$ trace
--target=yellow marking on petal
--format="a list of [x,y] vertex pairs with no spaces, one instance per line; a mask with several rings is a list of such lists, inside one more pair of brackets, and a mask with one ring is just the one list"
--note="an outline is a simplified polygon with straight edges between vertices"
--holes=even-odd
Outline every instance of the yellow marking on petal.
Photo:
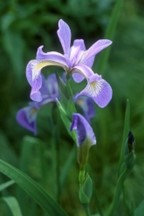
[[87,91],[90,96],[94,96],[98,95],[102,88],[102,85],[100,83],[96,82],[92,82],[90,83],[89,83],[87,87]]
[[84,105],[84,101],[81,99],[79,99],[76,101],[78,105],[83,106]]
[[37,109],[35,108],[31,108],[30,114],[32,115],[36,113],[37,111]]
[[39,75],[40,70],[45,67],[48,66],[59,66],[64,68],[64,65],[61,64],[53,61],[37,61],[37,60],[33,62],[32,67],[32,80],[36,79]]
[[33,107],[31,107],[29,111],[29,112],[26,113],[28,121],[30,122],[28,123],[31,123],[35,120],[38,109],[37,109]]

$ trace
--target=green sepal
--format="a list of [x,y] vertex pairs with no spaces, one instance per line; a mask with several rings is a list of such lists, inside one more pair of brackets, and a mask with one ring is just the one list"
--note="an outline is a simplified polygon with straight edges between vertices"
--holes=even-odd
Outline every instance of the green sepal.
[[92,196],[93,188],[93,183],[91,178],[88,173],[85,173],[85,171],[80,171],[79,178],[80,182],[79,193],[79,199],[81,203],[82,204],[84,205],[89,204]]

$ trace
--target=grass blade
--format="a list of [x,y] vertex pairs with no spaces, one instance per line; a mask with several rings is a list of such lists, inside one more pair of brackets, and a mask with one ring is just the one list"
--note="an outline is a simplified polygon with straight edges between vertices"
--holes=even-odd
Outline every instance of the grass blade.
[[0,185],[0,191],[1,191],[14,184],[16,182],[12,180],[11,180],[9,181],[8,181]]
[[[123,1],[124,0],[117,0],[114,7],[110,20],[110,21],[106,30],[106,32],[104,36],[106,38],[113,40],[113,39],[115,35],[116,29],[119,19],[122,7]],[[108,48],[100,55],[97,68],[97,71],[103,71],[104,74],[106,64],[109,56],[111,47],[110,47]]]
[[120,173],[121,162],[122,163],[124,161],[125,153],[127,142],[128,132],[129,134],[130,128],[130,106],[129,99],[127,99],[127,102],[125,114],[124,124],[123,135],[121,149],[119,164],[118,169]]
[[22,213],[19,205],[18,202],[15,197],[3,197],[5,198],[1,198],[0,200],[5,202],[9,208],[13,216],[22,216]]
[[0,160],[0,172],[1,172],[5,175],[14,180],[29,196],[38,204],[49,214],[47,215],[53,216],[57,215],[58,216],[66,216],[66,214],[62,208],[49,196],[41,186],[24,173],[6,162],[2,160]]

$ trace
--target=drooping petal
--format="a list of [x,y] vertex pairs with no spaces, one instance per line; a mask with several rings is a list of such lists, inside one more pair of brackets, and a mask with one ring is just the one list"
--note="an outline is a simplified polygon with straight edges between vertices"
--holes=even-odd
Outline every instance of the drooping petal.
[[75,99],[76,104],[81,108],[84,114],[85,118],[89,121],[95,116],[95,112],[94,101],[89,97],[85,96],[81,95],[83,96],[80,96],[76,98]]
[[42,95],[43,100],[50,100],[50,98],[52,102],[53,101],[57,98],[59,97],[59,93],[58,82],[56,76],[57,75],[53,73],[47,76],[49,77],[45,78],[43,75],[42,78],[42,86],[40,90],[40,91]]
[[88,141],[90,145],[95,145],[96,143],[96,138],[94,133],[93,130],[88,122],[82,115],[78,113],[74,113],[73,116],[73,118],[71,126],[71,130],[75,130],[77,135],[77,146],[79,147],[86,141]]
[[82,82],[84,79],[85,78],[82,74],[78,73],[73,73],[72,76],[74,81],[78,83]]
[[92,98],[99,107],[104,108],[110,101],[112,97],[112,89],[108,82],[107,82],[98,75],[94,74],[93,76],[89,78],[89,81],[86,86],[81,92],[76,95],[76,97],[78,97],[82,95],[85,95]]
[[40,102],[42,100],[41,93],[40,94],[39,90],[40,89],[42,85],[42,81],[41,70],[40,69],[36,70],[35,69],[36,65],[38,64],[37,60],[31,60],[28,64],[26,68],[26,77],[29,83],[32,88],[30,94],[30,98],[35,101]]
[[81,62],[82,63],[87,65],[88,63],[88,66],[93,63],[93,62],[95,55],[102,51],[104,49],[112,44],[112,41],[110,40],[104,39],[100,39],[102,40],[99,40],[92,45],[89,49],[85,51],[82,57]]
[[38,90],[36,90],[32,88],[30,94],[31,101],[32,100],[38,102],[42,102],[42,96],[40,91]]
[[75,82],[79,83],[80,82],[84,79],[87,79],[88,81],[89,77],[90,77],[95,73],[91,70],[92,69],[87,66],[83,64],[80,65],[78,65],[73,68],[72,72],[72,76]]
[[43,46],[40,46],[37,50],[36,56],[36,60],[38,60],[40,62],[44,62],[46,63],[47,61],[47,66],[52,65],[56,66],[60,66],[64,68],[67,67],[65,68],[69,67],[69,58],[65,56],[60,53],[55,51],[45,52],[43,50]]
[[16,118],[18,123],[23,127],[32,132],[35,134],[37,133],[36,121],[37,113],[37,109],[33,108],[35,107],[28,106],[26,107],[25,107],[21,109],[17,112]]
[[58,23],[59,30],[58,28],[57,34],[59,38],[61,44],[65,55],[69,56],[70,52],[71,36],[71,31],[67,23],[65,22],[61,19],[60,19]]
[[32,88],[30,96],[32,100],[40,102],[42,99],[41,95],[39,91],[42,86],[42,82],[41,71],[44,67],[53,65],[55,66],[59,66],[65,68],[69,67],[68,66],[66,62],[66,60],[63,55],[59,54],[60,53],[54,52],[45,53],[42,51],[42,47],[39,47],[38,51],[37,52],[37,58],[40,60],[32,60],[27,64],[26,71],[26,76],[28,81]]
[[[62,56],[58,54],[52,55],[49,52],[47,55],[47,59],[41,60],[33,60],[29,61],[28,65],[27,63],[26,72],[26,76],[28,81],[31,86],[32,86],[34,81],[40,76],[41,72],[42,69],[47,66],[56,66],[63,67],[64,69],[68,67],[66,62],[63,57],[64,56]],[[54,61],[54,57],[55,55],[55,59]],[[56,57],[57,55],[57,59]]]

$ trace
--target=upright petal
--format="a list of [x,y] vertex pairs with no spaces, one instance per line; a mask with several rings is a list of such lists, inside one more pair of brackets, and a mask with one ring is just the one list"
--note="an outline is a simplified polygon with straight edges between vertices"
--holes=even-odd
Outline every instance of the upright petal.
[[70,52],[71,36],[71,31],[67,23],[65,22],[61,19],[60,19],[58,23],[59,30],[58,28],[57,34],[59,38],[61,44],[65,55],[69,56]]
[[96,138],[94,134],[93,130],[88,122],[81,114],[75,113],[73,115],[72,125],[71,126],[71,130],[75,130],[77,134],[77,146],[79,147],[86,141],[88,141],[89,145],[95,145],[96,143]]
[[16,118],[18,123],[23,127],[32,132],[35,134],[37,133],[36,121],[37,113],[37,109],[33,108],[35,107],[28,106],[26,107],[25,107],[21,109],[17,112]]
[[76,98],[83,95],[87,96],[92,98],[99,107],[104,108],[110,101],[112,97],[112,89],[108,82],[107,82],[98,75],[95,74],[91,77],[90,77],[88,82],[86,86],[81,92],[76,95]]
[[102,40],[99,40],[92,45],[89,49],[84,52],[83,57],[82,55],[81,63],[86,64],[88,64],[88,66],[93,63],[93,62],[95,55],[102,51],[104,49],[112,44],[112,41],[110,40],[104,39],[100,39]]
[[[85,50],[85,47],[84,40],[80,39],[78,40],[74,40],[73,46],[71,48],[70,57],[71,67],[73,67],[79,64],[81,58]],[[80,82],[84,79],[84,76],[82,74],[78,73],[73,73],[72,76],[75,82],[79,83]]]
[[85,50],[85,46],[84,41],[83,39],[78,39],[74,40],[74,41],[70,51],[70,61],[72,64],[72,66],[77,65],[79,62]]

